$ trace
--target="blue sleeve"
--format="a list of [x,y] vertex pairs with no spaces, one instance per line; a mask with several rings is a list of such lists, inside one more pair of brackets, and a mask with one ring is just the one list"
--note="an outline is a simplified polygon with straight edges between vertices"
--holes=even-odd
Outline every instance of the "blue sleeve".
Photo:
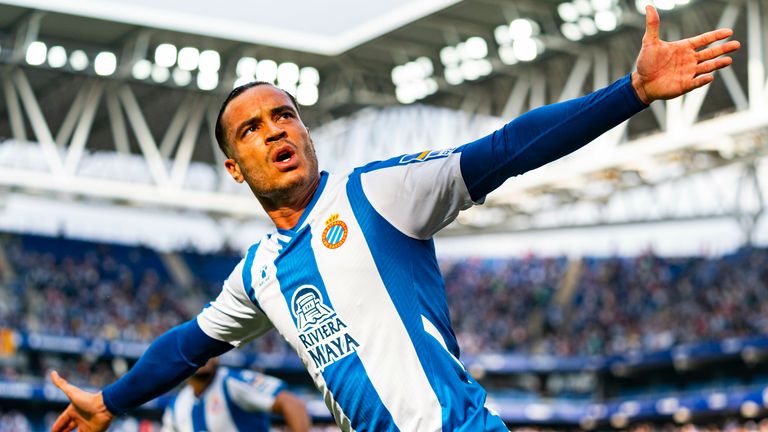
[[198,325],[195,318],[170,330],[154,341],[129,372],[103,390],[103,400],[108,410],[116,415],[121,414],[167,392],[193,373],[211,358],[222,354],[232,349],[232,345],[212,338],[205,334]]
[[538,108],[517,118],[492,134],[461,147],[461,171],[472,200],[478,203],[489,193],[501,185],[510,177],[522,174],[558,159],[580,148],[620,123],[647,107],[638,97],[631,84],[630,74],[609,86],[580,98]]

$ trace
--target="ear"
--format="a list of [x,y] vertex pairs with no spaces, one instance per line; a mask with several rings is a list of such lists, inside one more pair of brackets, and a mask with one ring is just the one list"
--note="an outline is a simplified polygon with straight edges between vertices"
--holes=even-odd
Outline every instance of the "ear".
[[238,163],[233,159],[229,158],[225,160],[224,165],[227,171],[236,182],[241,183],[244,181],[244,177],[242,173]]

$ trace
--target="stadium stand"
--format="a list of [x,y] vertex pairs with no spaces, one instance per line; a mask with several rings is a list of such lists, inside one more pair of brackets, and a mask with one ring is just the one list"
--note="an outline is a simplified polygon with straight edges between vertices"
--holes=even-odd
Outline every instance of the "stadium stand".
[[[726,256],[666,258],[649,253],[634,257],[586,258],[579,260],[530,256],[516,259],[448,259],[440,261],[457,334],[463,352],[462,362],[489,390],[489,403],[511,424],[550,425],[561,430],[607,426],[637,430],[708,430],[706,426],[683,425],[690,417],[705,418],[718,412],[750,418],[761,415],[768,378],[766,326],[766,249],[745,248]],[[148,248],[7,233],[1,235],[5,263],[0,269],[2,305],[0,309],[0,339],[4,354],[0,359],[0,399],[11,402],[1,421],[13,430],[43,430],[50,416],[28,414],[30,401],[45,401],[50,411],[62,401],[46,378],[47,370],[58,369],[74,383],[96,389],[122,375],[156,335],[194,315],[215,293],[239,258],[236,252],[207,255],[189,251],[175,255],[192,277],[191,287],[179,287],[164,255]],[[239,367],[258,367],[279,375],[310,402],[311,411],[321,426],[331,420],[296,357],[275,333],[225,356],[224,363]],[[117,426],[115,430],[152,430],[166,399],[160,398]],[[634,426],[639,420],[668,420],[681,415],[677,429],[662,423]],[[757,422],[736,426],[716,419],[724,430],[753,430]]]

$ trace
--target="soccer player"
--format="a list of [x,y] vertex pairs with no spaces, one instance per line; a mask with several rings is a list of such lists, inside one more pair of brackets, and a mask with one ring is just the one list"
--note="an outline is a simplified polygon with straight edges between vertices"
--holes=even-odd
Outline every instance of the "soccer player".
[[167,407],[163,417],[163,432],[196,432],[201,431],[234,432],[241,431],[266,432],[270,430],[270,413],[274,413],[282,416],[290,430],[294,432],[308,432],[311,422],[303,402],[285,388],[285,384],[279,379],[249,370],[235,371],[219,366],[218,358],[212,358],[189,378],[188,383]]
[[195,318],[159,337],[126,375],[97,394],[84,392],[53,373],[52,379],[72,401],[54,425],[54,431],[100,431],[107,427],[113,417],[169,390],[210,358],[246,343],[274,326],[299,354],[341,430],[405,431],[506,431],[503,421],[485,406],[486,393],[462,366],[431,236],[455,219],[458,212],[480,202],[507,179],[543,165],[576,150],[648,106],[653,100],[674,98],[713,81],[712,72],[733,62],[722,55],[740,48],[737,41],[707,47],[732,35],[731,29],[716,30],[676,42],[660,41],[658,13],[648,6],[645,32],[635,71],[607,87],[583,97],[533,110],[488,136],[454,149],[428,151],[372,163],[340,175],[319,172],[313,142],[290,95],[269,84],[253,83],[234,89],[221,108],[216,136],[227,158],[225,166],[235,181],[247,183],[277,228],[251,247],[225,283],[219,296]]

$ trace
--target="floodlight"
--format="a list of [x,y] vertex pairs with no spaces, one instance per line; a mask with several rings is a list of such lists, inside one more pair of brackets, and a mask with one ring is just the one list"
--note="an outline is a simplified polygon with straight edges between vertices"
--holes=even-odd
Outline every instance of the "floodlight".
[[561,25],[560,29],[562,34],[568,39],[572,41],[578,41],[582,39],[584,35],[582,33],[577,23],[567,22]]
[[297,86],[296,93],[296,98],[298,103],[302,105],[308,106],[313,105],[318,102],[318,89],[316,85],[309,83],[302,83]]
[[243,85],[256,80],[254,75],[242,75],[237,78],[234,83],[233,88]]
[[35,41],[30,44],[27,49],[26,54],[26,62],[33,66],[37,66],[41,65],[45,62],[47,53],[47,48],[45,43],[40,41]]
[[515,56],[513,47],[510,45],[506,45],[499,48],[499,56],[502,62],[508,65],[513,65],[518,63],[518,58]]
[[295,85],[298,81],[299,77],[299,67],[295,63],[289,62],[284,62],[279,65],[277,69],[277,76],[278,82],[282,85],[287,85],[291,84]]
[[442,63],[447,66],[450,65],[457,65],[460,59],[456,49],[452,46],[447,46],[442,48],[440,52],[440,58]]
[[187,86],[191,82],[192,76],[191,72],[177,67],[173,70],[172,76],[174,83],[178,86],[182,87]]
[[87,55],[84,51],[80,50],[76,50],[71,53],[69,59],[69,63],[73,70],[78,71],[82,71],[86,69],[89,64],[89,60]]
[[595,13],[595,24],[597,28],[602,31],[610,31],[615,30],[618,24],[618,17],[613,11],[609,10],[603,10]]
[[141,59],[136,62],[132,68],[132,75],[135,79],[140,80],[144,80],[150,77],[152,70],[152,64],[149,60]]
[[515,40],[529,38],[534,34],[534,29],[531,21],[527,19],[521,19],[516,19],[511,22],[509,27],[511,37]]
[[461,84],[464,80],[461,69],[457,65],[453,65],[445,68],[444,73],[445,78],[448,83],[452,85],[456,85]]
[[168,68],[156,64],[152,66],[151,76],[153,81],[157,83],[163,83],[167,81],[170,77],[170,72]]
[[177,48],[173,45],[168,43],[164,43],[157,46],[155,50],[155,54],[154,58],[157,65],[162,67],[169,68],[176,64],[177,54]]
[[421,76],[426,77],[432,75],[434,71],[434,67],[431,59],[423,56],[418,58],[414,62],[421,70]]
[[111,52],[107,51],[102,51],[95,56],[94,63],[94,69],[97,75],[104,76],[108,76],[113,74],[116,70],[117,60],[115,54]]
[[258,80],[268,82],[274,82],[277,77],[277,71],[278,67],[276,62],[272,60],[266,59],[258,62],[256,72],[256,76]]
[[512,46],[515,57],[522,61],[532,61],[537,57],[538,53],[538,48],[534,39],[521,39],[514,42]]
[[587,36],[591,36],[597,34],[598,30],[593,19],[586,17],[581,17],[578,22],[579,28],[582,33]]
[[319,72],[315,67],[308,66],[301,68],[300,73],[300,82],[303,84],[311,84],[317,86],[320,80]]
[[[200,53],[199,58],[199,62],[198,69],[202,72],[206,72],[209,74],[206,76],[211,76],[219,71],[221,64],[221,60],[220,56],[218,52],[213,50],[205,50]],[[218,76],[216,80],[218,84]]]
[[505,45],[511,44],[512,40],[509,29],[509,26],[505,25],[502,25],[495,28],[494,33],[494,37],[498,45],[502,46]]
[[236,72],[237,76],[252,76],[256,74],[257,60],[252,57],[243,57],[238,60],[236,67]]
[[569,2],[566,2],[559,4],[557,9],[560,17],[563,21],[568,22],[574,22],[578,20],[579,16],[579,12],[573,4]]
[[192,71],[199,67],[199,63],[200,57],[200,53],[198,49],[194,47],[184,47],[179,50],[178,55],[177,62],[180,69],[188,71]]
[[474,59],[481,59],[487,56],[488,52],[487,45],[486,41],[483,38],[475,36],[476,37],[470,37],[466,42],[464,48],[468,57]]
[[51,67],[56,68],[60,68],[66,65],[67,61],[67,56],[65,48],[61,46],[52,46],[48,51],[48,63]]
[[[208,91],[213,90],[218,86],[219,79],[217,72],[212,72],[200,71],[197,75],[197,86],[202,90]],[[201,55],[202,58],[202,52]],[[201,63],[202,66],[202,60]]]

